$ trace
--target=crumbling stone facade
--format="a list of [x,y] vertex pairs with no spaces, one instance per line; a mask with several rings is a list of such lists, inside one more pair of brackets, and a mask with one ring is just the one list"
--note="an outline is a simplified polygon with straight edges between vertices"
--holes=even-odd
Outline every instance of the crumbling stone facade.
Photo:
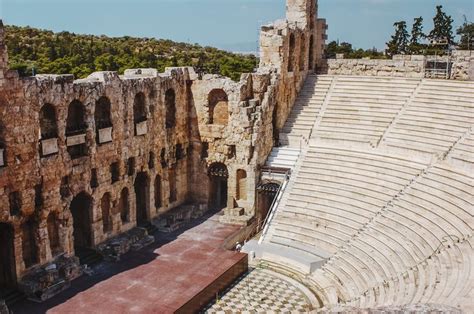
[[[167,68],[164,74],[152,69],[129,69],[121,76],[114,72],[98,72],[78,81],[71,75],[40,75],[21,79],[16,72],[8,70],[7,56],[2,27],[0,33],[0,238],[2,249],[0,287],[13,287],[24,277],[30,282],[33,275],[53,268],[54,262],[65,258],[77,262],[73,257],[82,249],[98,248],[102,244],[138,226],[146,226],[171,209],[186,204],[192,204],[199,208],[226,209],[223,221],[246,224],[256,214],[255,191],[260,178],[260,170],[273,146],[278,143],[278,134],[308,73],[314,71],[319,58],[314,47],[324,44],[323,36],[318,36],[316,25],[317,17],[316,0],[288,0],[287,20],[263,27],[261,35],[261,65],[255,73],[244,74],[239,82],[215,75],[197,76],[192,68]],[[80,275],[80,271],[69,264],[67,282]]]

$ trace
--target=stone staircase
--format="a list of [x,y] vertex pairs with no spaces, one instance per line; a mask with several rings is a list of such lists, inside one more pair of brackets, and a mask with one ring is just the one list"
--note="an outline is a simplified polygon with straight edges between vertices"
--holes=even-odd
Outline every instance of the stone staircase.
[[271,153],[266,162],[266,167],[275,168],[281,168],[293,170],[298,159],[300,155],[300,150],[292,148],[286,146],[284,147],[274,147]]
[[306,138],[306,142],[310,138],[312,129],[314,122],[319,114],[332,83],[333,77],[331,76],[320,76],[310,75],[306,80],[304,85],[284,126],[280,133],[280,141],[281,145],[299,148],[301,147],[301,140]]

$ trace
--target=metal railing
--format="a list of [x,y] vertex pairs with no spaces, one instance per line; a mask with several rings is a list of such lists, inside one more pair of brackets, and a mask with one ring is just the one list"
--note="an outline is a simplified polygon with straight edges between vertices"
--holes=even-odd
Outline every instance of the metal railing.
[[[290,171],[288,170],[285,174],[285,178],[283,182],[278,190],[274,199],[270,207],[270,209],[262,225],[264,229],[258,243],[260,244],[262,243],[265,236],[268,231],[269,225],[275,214],[277,208],[279,204],[289,182],[290,175]],[[261,226],[259,226],[260,230]]]

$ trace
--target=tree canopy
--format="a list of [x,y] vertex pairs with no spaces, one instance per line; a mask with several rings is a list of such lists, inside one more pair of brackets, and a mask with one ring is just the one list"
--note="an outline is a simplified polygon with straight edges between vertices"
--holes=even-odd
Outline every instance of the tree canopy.
[[344,58],[362,58],[367,57],[374,58],[384,58],[383,52],[379,52],[376,48],[366,50],[362,49],[357,49],[353,48],[352,44],[345,42],[340,43],[333,41],[327,45],[326,50],[326,58],[335,58],[337,54],[344,54]]
[[432,42],[437,43],[446,43],[441,45],[439,47],[447,48],[454,43],[453,29],[452,25],[454,21],[451,16],[448,16],[442,9],[444,8],[439,4],[436,8],[436,14],[433,20],[434,26],[433,30],[429,33],[428,37]]
[[407,30],[407,26],[405,21],[394,22],[395,34],[391,36],[391,40],[387,43],[387,47],[388,47],[386,51],[387,55],[392,56],[396,54],[404,54],[408,52],[409,35]]
[[474,47],[474,23],[470,22],[469,23],[465,17],[465,19],[464,24],[458,28],[456,33],[461,36],[460,37],[459,48],[465,50],[472,50]]
[[254,55],[244,55],[232,53],[211,47],[203,47],[197,44],[189,44],[176,42],[169,40],[149,38],[138,38],[126,36],[113,38],[105,36],[81,35],[68,32],[55,33],[50,31],[28,27],[6,26],[5,31],[11,68],[19,71],[21,75],[28,75],[42,73],[67,74],[73,74],[78,78],[83,78],[96,71],[117,71],[122,74],[126,68],[155,68],[162,72],[166,67],[177,66],[194,66],[200,68],[203,72],[226,75],[237,81],[242,73],[253,72],[258,60]]

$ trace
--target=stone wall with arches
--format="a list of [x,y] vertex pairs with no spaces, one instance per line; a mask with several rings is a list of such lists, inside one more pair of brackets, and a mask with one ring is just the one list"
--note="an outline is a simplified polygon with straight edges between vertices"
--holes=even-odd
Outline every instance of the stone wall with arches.
[[[6,49],[0,22],[0,211],[1,237],[11,244],[1,265],[11,269],[13,281],[22,278],[39,265],[46,265],[61,256],[73,256],[82,248],[93,248],[139,225],[146,225],[172,208],[189,203],[210,205],[214,181],[208,170],[217,163],[223,165],[228,171],[225,183],[225,200],[219,205],[241,213],[244,222],[254,216],[259,172],[273,146],[278,143],[277,135],[287,117],[297,93],[310,69],[310,36],[315,32],[316,6],[314,0],[288,0],[288,21],[261,28],[261,64],[253,73],[243,74],[238,82],[222,76],[208,74],[197,75],[192,68],[167,68],[163,74],[154,69],[132,69],[119,76],[117,72],[95,72],[85,79],[76,80],[72,75],[41,75],[20,78],[16,72],[8,69]],[[8,284],[9,278],[0,278],[0,285]]]

